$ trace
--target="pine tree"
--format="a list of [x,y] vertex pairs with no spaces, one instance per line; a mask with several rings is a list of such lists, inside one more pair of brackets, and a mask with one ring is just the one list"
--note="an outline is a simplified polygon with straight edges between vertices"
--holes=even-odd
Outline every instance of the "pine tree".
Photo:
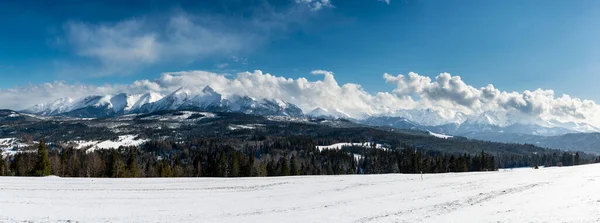
[[217,171],[216,176],[221,177],[227,177],[228,175],[228,171],[227,160],[225,155],[223,151],[220,151],[220,152],[217,163]]
[[163,160],[160,164],[160,177],[173,177],[172,171],[170,166],[166,160]]
[[284,157],[282,157],[280,161],[281,163],[281,175],[284,176],[289,176],[290,174],[290,170],[287,159]]
[[0,153],[0,176],[7,176],[8,174],[6,163],[4,159]]
[[260,175],[260,171],[258,165],[255,165],[255,158],[253,154],[250,154],[249,156],[249,160],[247,163],[250,172],[248,174],[249,177],[253,177],[258,176]]
[[290,175],[298,175],[299,173],[298,165],[296,159],[295,155],[294,157],[293,155],[290,161]]
[[232,158],[231,170],[230,171],[229,177],[239,177],[240,171],[240,164],[239,166],[240,159],[237,152],[234,152]]
[[108,169],[108,176],[111,177],[115,178],[124,177],[126,173],[125,174],[125,170],[123,162],[120,155],[117,151],[113,150],[111,153],[111,162]]
[[327,175],[334,175],[334,172],[332,166],[331,161],[328,161],[327,166]]
[[194,160],[194,165],[196,172],[196,177],[198,177],[202,176],[202,170],[203,172],[202,164],[202,160],[200,156],[196,156],[196,158]]
[[134,151],[132,151],[130,156],[127,162],[127,167],[128,177],[137,177],[139,176],[139,172],[137,166],[137,162]]
[[51,174],[51,169],[50,162],[47,149],[45,144],[42,140],[39,144],[38,148],[37,157],[37,161],[35,171],[35,175],[40,176],[47,176]]

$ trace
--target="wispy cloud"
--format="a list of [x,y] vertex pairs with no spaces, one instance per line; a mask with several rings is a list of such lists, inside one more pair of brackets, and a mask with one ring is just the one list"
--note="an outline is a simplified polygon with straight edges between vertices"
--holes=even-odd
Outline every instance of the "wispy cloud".
[[141,17],[128,18],[115,22],[90,22],[74,20],[66,22],[63,26],[64,34],[58,42],[62,43],[77,56],[85,60],[62,60],[55,63],[62,73],[73,73],[95,76],[125,75],[139,71],[145,68],[161,64],[188,64],[208,58],[225,58],[235,55],[232,59],[240,63],[247,63],[247,58],[243,56],[248,54],[265,43],[274,36],[284,35],[289,32],[292,24],[294,28],[312,18],[304,14],[332,6],[328,0],[308,1],[304,0],[300,3],[293,2],[289,5],[284,7],[274,7],[266,3],[251,9],[249,15],[232,16],[227,14],[201,13],[192,13],[181,9],[175,10],[166,16],[162,15],[149,15]]
[[82,57],[96,61],[100,64],[98,71],[93,75],[102,76],[134,72],[144,67],[160,63],[188,63],[203,59],[209,56],[224,56],[242,51],[247,46],[252,46],[257,40],[252,34],[242,30],[231,29],[212,22],[203,17],[199,17],[185,13],[178,13],[169,17],[167,21],[161,24],[150,22],[146,19],[133,18],[110,24],[92,24],[74,21],[69,22],[64,25],[68,42],[76,54]]
[[295,2],[298,4],[302,4],[309,8],[312,11],[317,11],[321,10],[325,8],[332,8],[334,7],[329,0],[296,0]]
[[220,63],[222,64],[217,64],[215,65],[216,67],[221,69],[224,68],[228,67],[230,65],[227,63]]

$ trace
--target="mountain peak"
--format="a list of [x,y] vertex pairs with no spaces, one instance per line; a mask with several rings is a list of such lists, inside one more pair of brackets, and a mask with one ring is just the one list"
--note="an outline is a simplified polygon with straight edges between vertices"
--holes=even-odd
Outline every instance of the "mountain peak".
[[320,118],[350,118],[351,116],[337,109],[330,111],[324,108],[318,107],[314,109],[311,112],[307,113],[307,116],[311,117]]
[[75,101],[73,98],[69,97],[64,97],[55,100],[49,103],[43,103],[37,104],[31,107],[24,110],[23,111],[23,112],[41,115],[53,115],[64,112],[69,109],[70,105],[71,107]]
[[466,124],[484,125],[501,126],[505,125],[506,123],[502,121],[498,115],[489,112],[485,112],[480,114],[472,116],[465,121]]
[[203,88],[202,92],[205,94],[217,94],[217,93],[213,88],[208,85],[207,86]]

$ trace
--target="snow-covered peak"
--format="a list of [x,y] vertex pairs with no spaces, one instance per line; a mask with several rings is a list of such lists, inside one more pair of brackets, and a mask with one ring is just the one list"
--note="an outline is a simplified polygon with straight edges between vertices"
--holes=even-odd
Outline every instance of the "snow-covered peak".
[[150,92],[140,96],[139,100],[138,100],[132,105],[130,110],[132,111],[136,109],[138,109],[144,105],[148,104],[153,103],[163,98],[163,97],[164,96],[154,92]]
[[186,99],[190,94],[191,96],[191,91],[182,87],[179,88],[165,97],[166,98],[178,99],[178,100],[182,99]]
[[331,111],[320,107],[318,107],[311,111],[312,112],[307,113],[307,116],[311,117],[320,118],[352,118],[349,115],[341,111],[336,109]]
[[458,112],[449,112],[442,110],[437,110],[429,108],[425,109],[406,109],[398,110],[389,114],[386,114],[386,116],[404,117],[405,118],[420,125],[427,126],[435,126],[447,124],[452,123],[461,123],[465,121],[465,114]]
[[75,100],[69,97],[63,97],[65,98],[60,98],[53,101],[49,103],[41,103],[24,110],[24,112],[42,115],[52,115],[65,112],[66,111],[71,107]]
[[48,103],[43,103],[37,104],[31,107],[24,110],[22,111],[24,112],[41,115],[52,115],[57,113],[61,113],[67,110],[74,102],[75,101],[71,98],[67,97],[63,98],[60,98]]
[[112,105],[112,109],[116,111],[126,111],[130,110],[133,105],[140,97],[140,95],[131,95],[124,93],[122,93],[110,98],[110,104]]
[[[97,95],[87,96],[77,100],[70,98],[61,98],[49,103],[41,103],[23,111],[25,112],[40,115],[58,115],[74,111],[79,109],[90,108],[96,109],[98,112],[106,114],[125,114],[146,104],[154,102],[163,97],[159,94],[151,92],[141,95],[132,95],[124,93],[114,95]],[[100,112],[100,110],[105,110],[104,112]]]
[[503,124],[498,117],[492,114],[488,113],[483,113],[469,118],[465,121],[465,124],[488,125],[499,126]]
[[314,117],[325,117],[329,116],[329,113],[324,109],[320,107],[318,107],[311,111],[312,112],[307,113],[307,116]]
[[564,128],[576,131],[577,132],[587,133],[592,132],[600,132],[600,128],[591,125],[586,123],[568,122],[561,122],[557,120],[548,120],[548,123],[556,127]]
[[191,91],[183,88],[180,88],[155,102],[143,105],[140,109],[144,112],[154,112],[164,110],[174,110],[180,107],[187,102],[188,102],[191,96]]
[[203,88],[202,93],[205,94],[212,94],[210,95],[218,94],[213,88],[208,85],[207,86]]
[[218,106],[221,104],[222,100],[222,95],[213,90],[210,86],[206,86],[202,91],[201,93],[197,95],[190,98],[188,102],[186,102],[188,106],[201,107]]

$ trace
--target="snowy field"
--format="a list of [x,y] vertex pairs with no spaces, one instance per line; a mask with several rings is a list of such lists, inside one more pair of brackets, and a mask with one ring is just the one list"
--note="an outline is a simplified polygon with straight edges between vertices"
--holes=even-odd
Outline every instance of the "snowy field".
[[208,178],[134,179],[74,179],[50,177],[42,178],[0,178],[0,222],[225,222],[600,222],[600,164],[574,167],[550,168],[535,170],[530,168],[491,172],[424,175],[421,182],[421,175],[399,175],[321,176],[221,179]]

